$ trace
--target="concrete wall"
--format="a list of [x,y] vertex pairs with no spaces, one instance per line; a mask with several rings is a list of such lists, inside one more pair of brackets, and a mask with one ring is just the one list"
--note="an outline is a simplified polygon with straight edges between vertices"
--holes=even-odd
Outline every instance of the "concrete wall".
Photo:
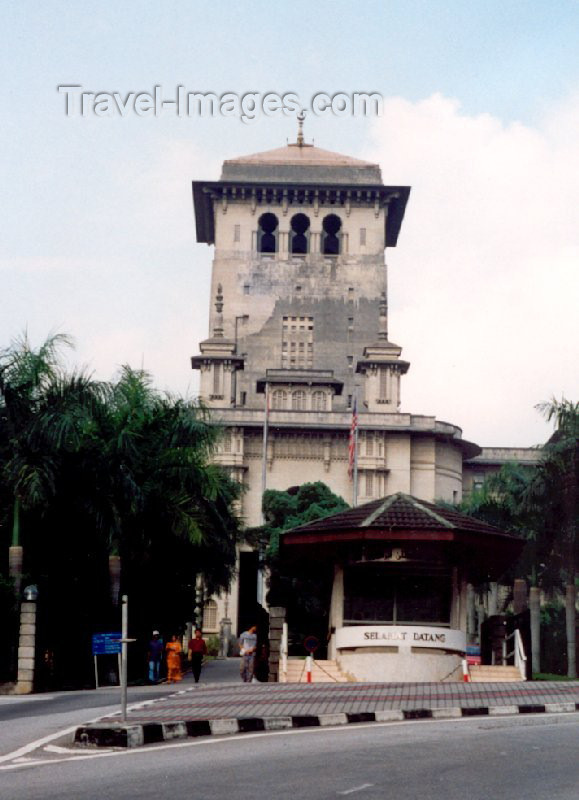
[[357,681],[374,682],[422,682],[457,681],[462,679],[460,655],[418,648],[408,652],[397,652],[396,648],[385,647],[380,652],[376,648],[371,651],[361,649],[339,652],[337,658],[341,670],[353,676]]
[[434,491],[434,498],[437,500],[443,500],[447,502],[459,502],[462,498],[462,454],[458,446],[439,441],[436,444],[434,458],[436,466],[436,471]]

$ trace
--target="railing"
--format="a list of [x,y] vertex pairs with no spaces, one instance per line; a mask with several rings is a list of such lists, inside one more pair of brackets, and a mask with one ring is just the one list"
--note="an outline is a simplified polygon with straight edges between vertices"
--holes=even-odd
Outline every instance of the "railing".
[[279,682],[287,682],[287,670],[288,648],[288,624],[284,621],[282,629],[282,636],[280,648],[280,667]]
[[[526,666],[527,658],[524,649],[522,638],[519,629],[515,629],[512,633],[506,636],[502,643],[502,661],[503,665],[507,665],[510,658],[514,658],[514,664],[519,670],[522,680],[526,680]],[[507,642],[513,638],[513,649],[507,652]]]

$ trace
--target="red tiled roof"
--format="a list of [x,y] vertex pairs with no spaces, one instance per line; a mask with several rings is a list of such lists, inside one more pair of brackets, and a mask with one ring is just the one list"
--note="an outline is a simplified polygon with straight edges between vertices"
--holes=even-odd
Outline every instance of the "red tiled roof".
[[443,531],[460,531],[478,534],[508,535],[498,528],[456,511],[439,506],[402,493],[398,493],[357,507],[289,530],[284,534],[335,533],[341,531],[387,530],[392,531],[416,530]]

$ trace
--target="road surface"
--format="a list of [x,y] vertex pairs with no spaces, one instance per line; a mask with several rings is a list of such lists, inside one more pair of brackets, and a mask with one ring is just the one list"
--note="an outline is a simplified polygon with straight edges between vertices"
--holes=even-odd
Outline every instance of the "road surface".
[[579,724],[575,714],[499,718],[475,718],[452,721],[413,721],[390,724],[374,723],[344,726],[336,729],[307,729],[168,743],[127,751],[73,753],[56,748],[56,752],[39,750],[20,763],[0,763],[0,796],[5,800],[94,800],[99,797],[108,800],[157,800],[164,797],[173,800],[262,800],[353,798],[364,800],[466,800],[576,800],[579,795],[579,762],[577,755]]

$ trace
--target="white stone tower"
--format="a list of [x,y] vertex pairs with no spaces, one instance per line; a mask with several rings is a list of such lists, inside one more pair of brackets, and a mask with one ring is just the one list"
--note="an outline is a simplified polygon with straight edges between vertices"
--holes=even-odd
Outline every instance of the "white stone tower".
[[[400,359],[401,348],[388,339],[386,247],[396,246],[410,191],[409,187],[384,185],[379,166],[305,144],[300,127],[297,143],[269,151],[225,161],[219,181],[194,181],[193,190],[198,241],[214,245],[209,338],[200,343],[200,354],[192,358],[192,367],[201,371],[201,395],[225,430],[217,460],[248,487],[242,498],[242,513],[247,526],[260,524],[262,486],[280,489],[321,479],[351,504],[353,487],[348,476],[348,440],[354,395],[359,399],[359,502],[400,491],[428,500],[455,500],[461,497],[463,458],[475,455],[480,449],[462,440],[460,429],[431,417],[401,413],[400,382],[410,364]],[[266,396],[270,402],[265,467],[262,471]]]

